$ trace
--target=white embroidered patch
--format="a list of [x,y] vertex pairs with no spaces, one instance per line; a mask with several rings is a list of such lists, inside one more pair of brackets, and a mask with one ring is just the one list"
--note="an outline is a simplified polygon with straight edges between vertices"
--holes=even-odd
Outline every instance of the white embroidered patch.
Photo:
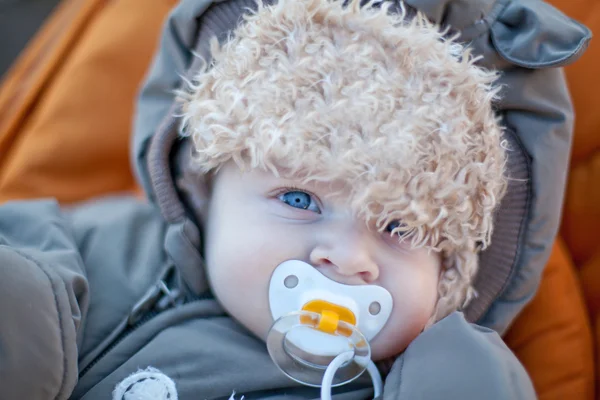
[[178,400],[175,384],[172,379],[155,368],[149,367],[145,370],[140,370],[132,374],[118,384],[113,392],[113,400]]
[[[236,400],[235,396],[236,394],[235,390],[234,392],[233,390],[232,394],[228,400]],[[240,396],[242,397],[238,400],[244,400],[245,398],[244,396]]]

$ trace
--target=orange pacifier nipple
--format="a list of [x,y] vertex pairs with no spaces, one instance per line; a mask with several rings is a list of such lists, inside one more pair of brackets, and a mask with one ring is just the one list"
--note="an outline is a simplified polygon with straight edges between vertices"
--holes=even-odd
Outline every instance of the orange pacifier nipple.
[[[318,330],[326,333],[333,334],[338,328],[339,321],[343,321],[352,325],[356,325],[356,318],[353,312],[347,308],[322,300],[313,300],[305,304],[302,308],[303,311],[315,312],[321,315],[319,323],[317,327]],[[304,317],[304,321],[301,317],[302,322],[309,323],[309,318]],[[351,334],[351,331],[346,333]]]

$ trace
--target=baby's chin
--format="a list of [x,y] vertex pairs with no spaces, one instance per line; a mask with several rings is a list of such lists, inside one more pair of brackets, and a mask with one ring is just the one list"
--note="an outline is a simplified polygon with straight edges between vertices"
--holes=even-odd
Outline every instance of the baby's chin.
[[377,336],[371,342],[371,356],[372,360],[376,362],[393,357],[397,356],[401,353],[407,348],[411,341],[405,341],[393,340],[388,340],[380,339],[379,341]]
[[388,358],[397,356],[406,350],[406,349],[411,343],[423,330],[420,325],[416,325],[410,326],[410,329],[399,329],[396,327],[388,325],[384,327],[380,333],[370,342],[373,361],[380,361]]
[[273,323],[270,318],[265,320],[260,321],[256,319],[245,324],[244,321],[238,321],[248,330],[255,336],[264,342],[266,342],[267,337],[271,327]]

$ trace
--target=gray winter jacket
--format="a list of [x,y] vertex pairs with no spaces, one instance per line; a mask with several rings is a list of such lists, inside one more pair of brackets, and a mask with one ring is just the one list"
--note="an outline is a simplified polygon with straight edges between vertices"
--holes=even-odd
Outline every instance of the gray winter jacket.
[[[139,179],[148,194],[149,203],[130,198],[107,198],[64,210],[51,200],[8,203],[0,206],[0,399],[108,399],[116,384],[138,369],[154,366],[173,379],[181,399],[228,399],[233,391],[248,398],[318,398],[319,390],[299,385],[282,375],[270,359],[264,344],[227,316],[212,296],[204,274],[199,227],[173,184],[177,174],[176,160],[182,145],[177,136],[177,117],[170,113],[174,89],[180,85],[180,77],[194,66],[194,52],[208,57],[207,41],[213,34],[223,39],[252,1],[240,0],[183,0],[167,19],[158,51],[138,101],[132,159]],[[502,69],[505,89],[497,108],[506,125],[510,151],[509,172],[513,179],[498,214],[492,246],[481,257],[481,271],[475,284],[481,296],[463,313],[454,313],[419,336],[396,360],[385,381],[384,399],[445,398],[527,399],[535,397],[530,380],[522,366],[499,337],[534,294],[557,231],[572,134],[572,108],[560,67],[576,60],[585,49],[590,38],[589,30],[538,0],[408,0],[408,4],[442,25],[449,25],[483,57],[480,63]],[[374,394],[368,378],[334,390],[338,399],[366,399]]]

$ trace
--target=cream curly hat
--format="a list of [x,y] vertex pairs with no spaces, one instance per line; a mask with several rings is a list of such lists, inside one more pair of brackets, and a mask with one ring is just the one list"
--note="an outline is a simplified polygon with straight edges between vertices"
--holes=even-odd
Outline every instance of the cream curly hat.
[[339,0],[281,0],[274,6],[259,5],[257,10],[249,14],[223,45],[212,41],[212,63],[196,73],[188,88],[179,94],[182,105],[182,130],[194,140],[194,167],[201,175],[213,172],[231,159],[243,168],[262,168],[320,181],[343,180],[353,189],[349,201],[357,215],[372,221],[382,230],[392,221],[399,220],[403,223],[397,228],[413,246],[424,246],[443,253],[444,269],[438,288],[439,298],[432,321],[439,320],[454,310],[463,308],[475,294],[472,283],[478,267],[478,252],[490,243],[494,213],[506,189],[505,154],[501,141],[502,132],[491,106],[498,91],[494,84],[496,73],[479,68],[467,49],[450,38],[420,15],[409,18],[403,13],[390,13],[386,4],[361,6],[356,0],[345,6]]

